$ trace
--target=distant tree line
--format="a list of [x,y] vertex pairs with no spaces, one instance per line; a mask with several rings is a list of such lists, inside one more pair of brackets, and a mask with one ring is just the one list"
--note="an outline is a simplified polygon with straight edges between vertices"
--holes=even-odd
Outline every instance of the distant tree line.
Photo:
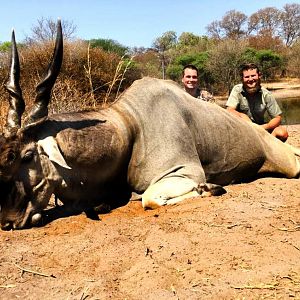
[[[281,76],[300,76],[300,4],[296,3],[284,4],[282,11],[274,7],[267,7],[259,10],[248,17],[242,12],[235,10],[228,11],[220,20],[216,20],[206,26],[207,36],[199,36],[190,32],[183,32],[178,38],[175,31],[165,32],[162,36],[155,39],[151,49],[146,50],[159,58],[159,71],[156,75],[163,78],[180,79],[183,65],[191,63],[196,65],[200,71],[200,77],[202,84],[216,93],[221,92],[229,92],[233,85],[239,80],[238,69],[241,63],[250,61],[258,64],[262,71],[264,80],[273,80]],[[143,62],[143,58],[138,58]]]
[[[215,94],[229,92],[233,85],[239,81],[238,68],[242,62],[255,62],[261,67],[264,81],[275,80],[280,77],[300,77],[300,3],[285,4],[282,10],[271,7],[261,9],[249,16],[237,10],[228,11],[220,20],[216,20],[206,26],[207,35],[201,36],[191,32],[184,32],[178,37],[175,31],[168,31],[153,40],[152,48],[130,48],[110,39],[97,38],[89,40],[81,40],[76,38],[76,27],[72,22],[62,21],[65,43],[63,67],[53,91],[52,112],[74,110],[98,107],[115,100],[120,93],[130,86],[133,81],[144,76],[149,76],[174,80],[180,82],[182,69],[184,65],[192,63],[199,67],[201,84]],[[33,100],[35,87],[42,75],[52,54],[56,27],[56,21],[42,18],[32,28],[31,34],[18,44],[21,66],[21,84],[25,101],[29,107]],[[7,101],[7,95],[4,89],[4,85],[7,80],[10,42],[2,42],[0,46],[0,112],[6,111]],[[5,118],[1,118],[1,125]]]

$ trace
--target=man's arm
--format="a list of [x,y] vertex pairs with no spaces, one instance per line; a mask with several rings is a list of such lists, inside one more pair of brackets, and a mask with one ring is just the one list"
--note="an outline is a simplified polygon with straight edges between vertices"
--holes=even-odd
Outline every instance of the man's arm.
[[250,121],[251,123],[251,120],[246,114],[239,112],[234,108],[233,107],[227,106],[227,110],[234,115],[247,121]]
[[226,107],[228,111],[237,117],[241,118],[247,121],[251,121],[251,119],[245,114],[238,111],[237,108],[240,104],[240,101],[242,86],[243,85],[239,84],[233,87],[226,103]]
[[265,129],[269,131],[272,131],[281,124],[281,116],[279,115],[275,117],[270,120],[269,122],[262,125],[261,126]]

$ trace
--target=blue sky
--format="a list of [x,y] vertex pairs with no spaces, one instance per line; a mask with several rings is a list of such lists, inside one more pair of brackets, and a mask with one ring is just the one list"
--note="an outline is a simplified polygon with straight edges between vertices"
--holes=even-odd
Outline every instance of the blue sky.
[[1,1],[0,38],[1,42],[10,40],[11,29],[15,28],[17,40],[21,42],[26,35],[30,35],[32,27],[37,24],[37,20],[43,18],[50,18],[54,20],[58,18],[72,22],[77,27],[76,36],[81,39],[106,38],[115,40],[125,46],[134,47],[151,47],[154,40],[165,32],[171,30],[176,32],[178,37],[183,32],[191,32],[198,35],[204,35],[206,31],[205,27],[214,20],[220,20],[227,11],[235,9],[244,13],[248,16],[262,8],[269,7],[276,7],[280,9],[287,3],[300,3],[299,0],[284,1],[280,0],[198,0],[151,0],[147,1],[141,0],[56,0],[49,1],[43,0],[8,0]]

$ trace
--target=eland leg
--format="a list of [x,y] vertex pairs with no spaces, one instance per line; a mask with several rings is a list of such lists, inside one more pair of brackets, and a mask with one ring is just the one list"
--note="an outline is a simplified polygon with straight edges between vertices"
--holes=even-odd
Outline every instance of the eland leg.
[[144,209],[153,209],[157,208],[161,206],[175,204],[189,198],[200,196],[204,197],[213,195],[215,196],[220,195],[226,193],[225,189],[221,186],[207,183],[198,184],[194,181],[189,178],[175,176],[173,177],[169,177],[163,178],[157,182],[149,186],[142,196],[142,205]]

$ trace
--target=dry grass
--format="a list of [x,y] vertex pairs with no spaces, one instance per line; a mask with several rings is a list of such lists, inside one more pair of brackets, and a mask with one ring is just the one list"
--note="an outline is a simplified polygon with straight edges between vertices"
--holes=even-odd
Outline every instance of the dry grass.
[[132,58],[129,60],[125,61],[123,56],[117,65],[114,76],[111,82],[109,83],[107,92],[106,93],[104,100],[104,105],[106,105],[109,100],[113,90],[115,86],[117,86],[117,90],[115,94],[115,98],[116,100],[120,92],[122,84],[125,78],[125,75],[129,68],[132,63]]
[[[49,113],[55,113],[81,110],[95,108],[100,106],[104,103],[111,102],[115,100],[118,94],[130,86],[133,81],[141,77],[140,73],[134,66],[131,60],[126,60],[114,53],[108,53],[101,49],[97,48],[90,49],[87,43],[81,41],[77,41],[72,43],[65,43],[64,50],[64,59],[62,69],[60,74],[53,89],[52,98],[49,109]],[[52,55],[53,48],[53,44],[39,44],[21,48],[19,52],[21,68],[21,86],[25,103],[28,111],[35,98],[35,88],[43,76]],[[8,74],[9,69],[8,62],[8,55],[2,55],[0,58],[0,77],[2,80],[0,90],[0,126],[2,130],[6,120],[6,116],[8,105],[8,94],[4,87]]]

